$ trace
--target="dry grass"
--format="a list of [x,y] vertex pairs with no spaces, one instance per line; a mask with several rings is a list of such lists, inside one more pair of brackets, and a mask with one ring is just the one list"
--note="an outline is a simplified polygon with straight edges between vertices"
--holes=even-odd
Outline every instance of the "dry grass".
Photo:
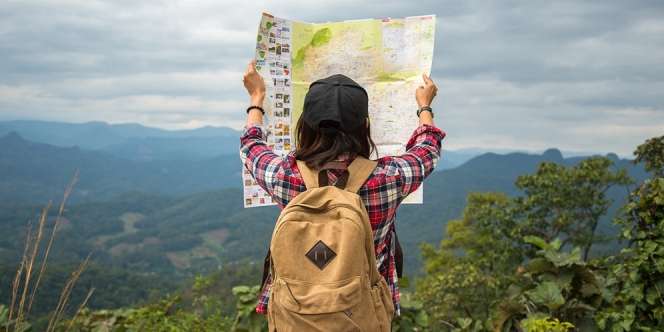
[[[22,331],[24,327],[28,325],[27,320],[33,306],[34,300],[47,267],[48,258],[63,214],[65,205],[78,179],[78,170],[72,180],[66,188],[58,212],[45,248],[41,250],[48,213],[51,207],[51,201],[42,209],[37,226],[36,233],[33,229],[32,222],[28,225],[23,253],[13,281],[8,320],[10,324],[6,327],[6,331]],[[49,320],[47,331],[54,331],[64,314],[72,291],[82,273],[89,263],[90,255],[85,259],[67,280],[60,295],[58,303]],[[91,289],[76,313],[77,315],[85,305],[94,291]],[[37,263],[39,255],[43,251],[41,262]]]

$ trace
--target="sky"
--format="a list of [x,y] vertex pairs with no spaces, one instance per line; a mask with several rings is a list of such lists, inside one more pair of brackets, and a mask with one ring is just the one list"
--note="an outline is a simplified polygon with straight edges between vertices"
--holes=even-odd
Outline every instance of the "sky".
[[134,123],[170,129],[187,129],[210,125],[242,129],[248,100],[241,81],[247,62],[253,57],[258,24],[263,10],[280,17],[309,22],[316,22],[435,14],[437,18],[435,51],[432,75],[440,90],[433,104],[436,125],[447,133],[443,148],[513,149],[535,151],[553,147],[572,152],[615,153],[626,157],[647,138],[664,134],[664,1],[349,1],[345,0],[325,1],[94,1],[24,1],[4,0],[0,4],[0,120],[32,119],[71,122],[102,121],[113,123]]

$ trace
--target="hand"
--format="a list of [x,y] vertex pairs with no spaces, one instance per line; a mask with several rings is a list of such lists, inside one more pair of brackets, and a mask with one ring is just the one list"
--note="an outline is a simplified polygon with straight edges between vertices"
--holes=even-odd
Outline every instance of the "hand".
[[416,100],[419,107],[427,106],[431,106],[433,100],[437,93],[438,88],[430,78],[430,77],[423,73],[422,76],[424,81],[424,85],[419,86],[416,90],[415,95]]
[[243,80],[244,85],[250,97],[251,104],[253,105],[262,106],[265,95],[266,90],[264,81],[260,74],[256,70],[256,60],[254,59],[248,64],[246,72],[244,73]]

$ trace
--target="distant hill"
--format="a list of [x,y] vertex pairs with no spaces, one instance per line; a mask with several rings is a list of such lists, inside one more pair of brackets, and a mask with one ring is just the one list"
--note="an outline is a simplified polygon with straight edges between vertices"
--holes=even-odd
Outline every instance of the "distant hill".
[[[71,123],[43,121],[18,120],[14,121],[0,121],[0,137],[15,132],[27,140],[62,147],[72,147],[77,146],[85,150],[95,150],[102,151],[117,157],[138,161],[183,160],[200,160],[207,159],[221,155],[236,154],[239,146],[240,131],[229,128],[208,126],[189,130],[170,130],[148,127],[138,124],[110,124],[103,122]],[[489,151],[485,149],[473,149],[449,150],[444,148],[443,156],[436,171],[457,167],[473,157]]]
[[234,186],[241,184],[241,167],[238,153],[200,160],[171,160],[139,161],[123,159],[104,152],[84,150],[77,147],[64,148],[47,144],[30,142],[13,131],[0,139],[0,200],[8,202],[25,202],[40,203],[52,199],[58,199],[66,185],[71,179],[76,169],[80,169],[80,181],[72,198],[75,201],[101,201],[122,193],[135,190],[166,195],[180,195]]
[[0,137],[14,131],[26,139],[31,141],[45,143],[61,147],[72,147],[77,146],[83,149],[96,150],[103,150],[120,157],[141,160],[190,159],[201,159],[237,151],[239,131],[230,128],[209,126],[188,130],[167,130],[149,127],[134,123],[122,124],[110,124],[103,122],[72,123],[41,121],[18,120],[0,122]]
[[239,144],[239,134],[235,136],[193,137],[136,137],[128,138],[121,143],[109,145],[98,150],[118,157],[139,161],[153,161],[176,160],[194,161],[207,159],[223,155],[238,155]]

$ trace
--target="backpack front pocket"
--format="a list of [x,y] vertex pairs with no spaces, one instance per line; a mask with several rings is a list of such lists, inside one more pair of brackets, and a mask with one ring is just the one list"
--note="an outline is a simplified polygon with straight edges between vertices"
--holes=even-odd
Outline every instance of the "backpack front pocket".
[[315,283],[304,281],[292,280],[284,278],[278,278],[273,292],[277,294],[277,299],[282,306],[291,311],[301,314],[320,314],[344,311],[356,305],[361,299],[361,277],[359,276],[334,282],[322,283]]
[[273,307],[273,317],[277,331],[336,331],[363,331],[354,319],[359,318],[354,313],[356,306],[361,305],[362,295],[362,280],[360,276],[334,282],[321,284],[282,278],[277,278],[272,288],[271,303]]

